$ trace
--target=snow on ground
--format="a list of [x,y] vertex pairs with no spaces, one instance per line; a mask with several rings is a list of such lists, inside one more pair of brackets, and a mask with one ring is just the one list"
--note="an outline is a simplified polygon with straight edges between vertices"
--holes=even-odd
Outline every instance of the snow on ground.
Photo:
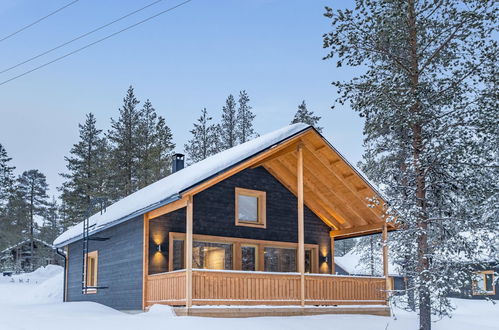
[[[214,330],[235,329],[242,330],[309,329],[349,330],[372,329],[406,330],[417,329],[417,314],[396,310],[394,318],[363,315],[334,315],[283,317],[270,317],[239,319],[230,319],[187,317],[175,317],[168,306],[153,306],[149,312],[137,314],[124,313],[96,303],[84,302],[62,303],[62,268],[57,266],[48,266],[29,274],[17,275],[11,278],[0,277],[0,330],[7,330],[69,330],[98,330],[102,329],[109,330],[117,329],[126,330],[153,328],[151,329]],[[451,319],[444,319],[435,323],[433,329],[438,330],[460,330],[477,329],[486,330],[499,329],[499,305],[485,301],[453,299],[458,308]]]

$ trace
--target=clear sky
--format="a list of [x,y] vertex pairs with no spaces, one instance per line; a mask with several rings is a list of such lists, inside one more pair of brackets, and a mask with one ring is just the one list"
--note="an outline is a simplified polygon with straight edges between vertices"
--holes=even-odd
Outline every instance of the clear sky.
[[[310,110],[321,116],[325,135],[353,164],[360,160],[362,152],[362,120],[347,107],[330,110],[337,91],[329,84],[336,79],[348,79],[353,72],[346,68],[337,69],[332,61],[323,61],[322,34],[328,31],[330,22],[323,16],[324,6],[349,5],[351,1],[290,0],[194,0],[186,5],[106,41],[0,87],[0,140],[12,158],[18,174],[25,170],[36,168],[46,174],[53,195],[63,179],[57,174],[65,171],[64,157],[78,140],[78,125],[89,111],[95,114],[100,128],[108,129],[111,116],[116,118],[127,87],[133,84],[138,98],[143,101],[148,97],[173,130],[177,151],[181,152],[194,122],[204,106],[217,121],[227,95],[245,89],[249,94],[256,117],[255,128],[262,134],[289,124],[298,105],[305,98]],[[75,4],[42,22],[0,43],[0,71],[149,3],[153,0],[81,0]],[[66,4],[70,0],[1,0],[0,5],[0,38]],[[98,39],[180,2],[165,0],[137,15],[26,65],[0,75],[2,81]]]

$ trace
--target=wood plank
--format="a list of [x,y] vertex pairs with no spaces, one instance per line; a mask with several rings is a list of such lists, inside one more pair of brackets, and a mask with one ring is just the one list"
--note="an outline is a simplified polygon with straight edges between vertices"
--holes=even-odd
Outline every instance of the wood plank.
[[[336,217],[341,218],[338,214],[327,210],[324,206],[320,205],[321,197],[316,195],[311,191],[307,191],[307,197],[304,201],[305,205],[310,209],[324,222],[329,226],[338,229],[344,227]],[[266,164],[265,167],[269,172],[291,192],[297,197],[296,184],[296,179],[289,168],[285,167],[280,161],[275,160],[272,164]]]
[[304,202],[303,179],[303,145],[299,143],[297,151],[298,152],[297,161],[297,189],[298,193],[297,204],[298,216],[297,214],[298,222],[298,268],[300,275],[300,293],[301,305],[304,306],[305,304],[305,283],[304,272],[305,268],[304,263],[305,256],[304,241]]
[[192,246],[193,238],[192,240],[193,230],[193,199],[191,194],[187,199],[186,222],[186,226],[185,255],[186,277],[185,285],[186,293],[186,307],[188,308],[192,306]]
[[331,273],[334,274],[335,274],[335,241],[334,237],[331,237],[331,256],[331,268],[332,266]]
[[147,213],[146,214],[146,215],[149,220],[160,216],[171,212],[181,208],[186,207],[187,203],[187,198],[182,198],[182,199],[175,201],[171,203],[158,208]]
[[284,141],[268,150],[256,155],[240,164],[235,166],[216,176],[202,183],[197,185],[184,193],[185,196],[189,195],[193,195],[208,188],[225,179],[239,172],[256,164],[266,158],[269,157],[285,148],[294,144],[299,140],[311,134],[316,134],[312,128],[309,128],[302,132],[289,139]]
[[143,269],[142,292],[142,310],[145,310],[147,306],[146,304],[147,290],[147,281],[149,258],[149,221],[146,213],[143,218]]
[[367,225],[348,229],[334,230],[330,232],[330,237],[333,237],[337,239],[340,238],[344,238],[357,236],[364,235],[381,232],[383,224],[371,224]]

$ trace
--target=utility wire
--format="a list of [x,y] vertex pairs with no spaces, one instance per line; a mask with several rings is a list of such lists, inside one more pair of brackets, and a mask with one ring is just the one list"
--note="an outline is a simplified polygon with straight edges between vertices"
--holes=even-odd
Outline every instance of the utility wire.
[[145,6],[127,14],[106,24],[96,28],[88,32],[78,36],[74,38],[55,47],[48,50],[37,55],[27,59],[19,63],[0,71],[0,74],[2,74],[20,66],[29,62],[63,47],[87,36],[105,28],[124,19],[137,13],[164,0],[157,0]]
[[113,33],[109,35],[84,46],[59,57],[53,60],[13,77],[0,83],[0,86],[40,69],[83,50],[117,35],[139,25],[155,18],[161,15],[171,11],[188,3],[193,0],[187,0],[180,3],[145,19],[131,25],[123,29]]
[[80,0],[75,0],[71,2],[62,7],[35,21],[10,34],[0,39],[0,43],[1,42],[25,30],[33,26],[42,21],[55,14],[72,5],[79,1]]

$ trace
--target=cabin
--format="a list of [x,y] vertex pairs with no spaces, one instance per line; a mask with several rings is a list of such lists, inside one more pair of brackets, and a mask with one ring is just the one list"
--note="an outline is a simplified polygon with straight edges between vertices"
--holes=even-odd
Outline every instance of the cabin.
[[12,273],[32,271],[34,267],[42,266],[46,266],[50,264],[58,265],[62,265],[62,259],[54,250],[54,245],[37,238],[33,238],[33,257],[31,254],[31,240],[29,239],[22,240],[15,244],[0,251],[0,270],[6,273]]
[[154,304],[171,305],[178,315],[240,316],[274,315],[295,315],[329,313],[364,313],[388,315],[387,296],[392,282],[388,274],[388,249],[386,243],[383,248],[383,276],[353,276],[335,274],[334,245],[336,240],[382,232],[384,241],[395,226],[386,220],[383,197],[331,144],[312,127],[304,124],[294,124],[259,137],[184,168],[182,155],[174,155],[172,174],[126,197],[64,232],[53,242],[56,247],[65,250],[67,256],[65,290],[65,301],[94,301],[121,310],[146,310]]

